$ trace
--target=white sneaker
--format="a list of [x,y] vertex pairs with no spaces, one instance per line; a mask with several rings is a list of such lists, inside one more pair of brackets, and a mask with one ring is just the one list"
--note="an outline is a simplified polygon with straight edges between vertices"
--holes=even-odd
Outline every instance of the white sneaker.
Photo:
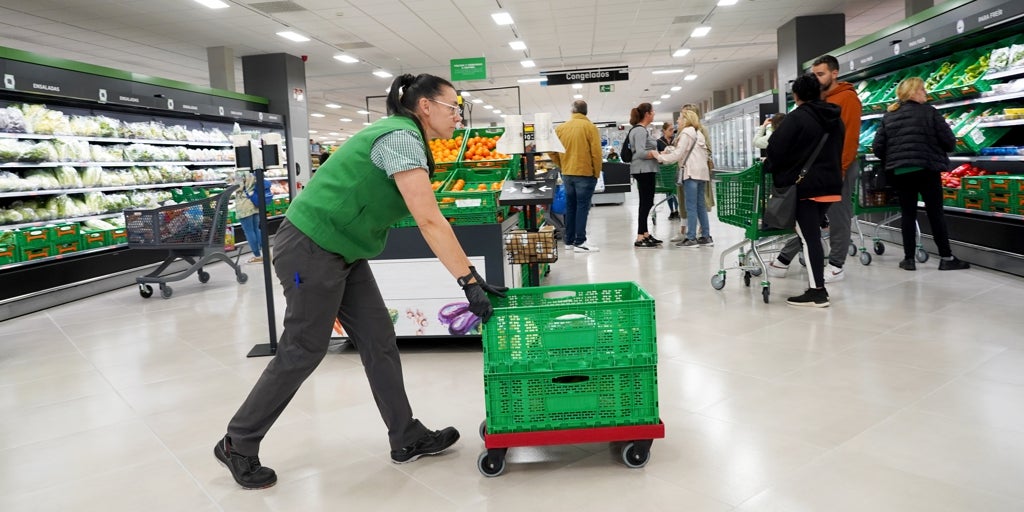
[[784,265],[776,260],[772,260],[767,266],[767,274],[769,277],[784,278],[786,277],[788,270],[788,265]]
[[574,246],[574,252],[579,253],[592,253],[599,252],[599,248],[593,245],[586,243]]
[[836,267],[830,264],[827,264],[824,270],[824,279],[825,283],[830,283],[838,281],[843,280],[845,276],[843,267]]

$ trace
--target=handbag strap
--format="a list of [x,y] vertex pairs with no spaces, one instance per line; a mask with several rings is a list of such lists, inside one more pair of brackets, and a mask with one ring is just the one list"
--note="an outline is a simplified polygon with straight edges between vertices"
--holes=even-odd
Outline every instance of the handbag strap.
[[808,172],[811,165],[817,157],[826,141],[828,138],[829,134],[825,133],[815,149],[812,153],[807,161],[803,167],[795,183],[799,184],[804,178]]
[[[693,150],[694,150],[696,145],[698,142],[698,140],[696,136],[694,136],[694,141],[690,148],[680,162],[681,162],[681,166],[685,166],[685,164]],[[682,136],[682,134],[679,135]]]

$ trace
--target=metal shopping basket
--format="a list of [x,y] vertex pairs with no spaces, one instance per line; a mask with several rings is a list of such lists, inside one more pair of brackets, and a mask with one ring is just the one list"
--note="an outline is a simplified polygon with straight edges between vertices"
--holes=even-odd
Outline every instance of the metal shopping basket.
[[[655,188],[655,193],[661,193],[666,194],[665,198],[655,204],[650,213],[652,224],[656,225],[656,214],[659,206],[669,200],[670,197],[676,196],[678,174],[679,168],[677,163],[660,165],[657,174]],[[681,207],[684,205],[677,205]]]
[[[868,162],[861,166],[861,171],[851,195],[854,216],[853,223],[856,227],[860,242],[860,247],[851,242],[848,255],[854,256],[860,251],[859,262],[866,266],[872,262],[872,257],[867,248],[859,217],[863,215],[879,213],[888,215],[876,223],[872,240],[873,252],[879,256],[885,253],[885,246],[878,234],[883,226],[891,225],[902,218],[899,198],[895,189],[891,184],[885,183],[882,162]],[[921,242],[919,227],[916,234],[916,246],[915,257],[921,264],[930,259]]]
[[[199,282],[207,283],[211,275],[203,270],[204,266],[214,261],[224,261],[233,268],[238,282],[245,283],[248,278],[239,265],[228,257],[224,250],[228,202],[237,185],[232,185],[218,194],[187,202],[150,209],[129,209],[124,212],[129,247],[135,249],[168,250],[168,256],[158,268],[149,274],[136,278],[141,296],[146,299],[153,295],[152,283],[158,284],[163,298],[170,298],[173,292],[167,282],[180,281],[197,271]],[[186,270],[163,275],[169,266],[180,259],[192,265]]]
[[[770,284],[767,274],[763,254],[781,249],[782,244],[795,234],[792,230],[769,229],[763,226],[763,214],[767,192],[771,187],[771,175],[763,173],[761,163],[757,163],[743,171],[729,173],[723,172],[716,175],[720,182],[716,188],[717,214],[721,222],[744,229],[745,239],[731,246],[723,251],[720,258],[720,269],[711,279],[711,286],[717,290],[724,288],[727,270],[738,269],[742,271],[745,286],[750,286],[751,276],[761,276],[762,295],[765,303],[769,302]],[[737,262],[735,266],[727,267],[725,262],[728,255],[737,251]]]

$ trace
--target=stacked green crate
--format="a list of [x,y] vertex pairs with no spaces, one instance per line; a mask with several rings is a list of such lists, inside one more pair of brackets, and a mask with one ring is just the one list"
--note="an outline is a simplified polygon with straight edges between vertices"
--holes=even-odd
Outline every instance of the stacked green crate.
[[502,183],[507,179],[510,172],[508,168],[468,168],[454,169],[445,184],[437,194],[442,214],[454,225],[470,225],[502,222],[507,215],[508,209],[499,205],[498,200],[501,193]]
[[15,233],[12,231],[0,231],[0,266],[18,262],[19,255]]
[[492,298],[495,307],[493,318],[485,325],[483,333],[485,395],[488,434],[651,424],[659,422],[656,363],[657,359],[654,299],[634,283],[604,283],[511,289],[505,298]]
[[975,153],[994,144],[1009,131],[1011,127],[978,127],[984,118],[999,112],[1000,108],[988,105],[980,105],[972,110],[959,125],[954,128],[954,134],[957,138],[956,152],[966,152]]
[[988,175],[963,178],[962,182],[965,204],[970,204],[969,208],[997,212],[1017,214],[1021,213],[1021,199],[1024,195],[1021,191],[1024,187],[1024,176],[1012,175]]

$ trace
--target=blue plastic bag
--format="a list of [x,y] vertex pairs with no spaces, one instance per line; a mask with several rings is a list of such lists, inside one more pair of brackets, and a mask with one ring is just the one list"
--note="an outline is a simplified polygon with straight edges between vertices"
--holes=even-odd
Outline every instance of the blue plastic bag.
[[567,202],[565,188],[563,184],[559,184],[556,189],[551,207],[552,213],[563,215],[566,213],[566,206]]

